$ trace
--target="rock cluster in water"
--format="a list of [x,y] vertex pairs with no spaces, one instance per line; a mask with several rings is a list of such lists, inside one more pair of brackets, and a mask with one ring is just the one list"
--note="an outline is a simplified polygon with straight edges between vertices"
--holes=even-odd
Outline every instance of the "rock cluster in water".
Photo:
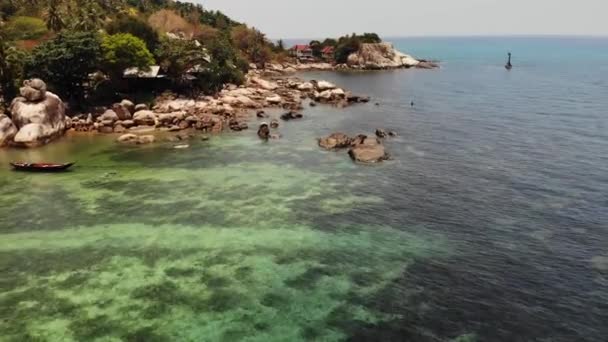
[[325,149],[330,150],[349,149],[348,153],[353,160],[363,163],[377,163],[389,159],[389,155],[385,150],[382,140],[383,139],[389,136],[397,136],[394,132],[387,133],[383,130],[379,129],[376,132],[376,136],[371,137],[366,135],[360,134],[354,137],[351,137],[343,133],[334,133],[318,140],[319,146]]
[[20,97],[15,98],[10,107],[11,118],[5,115],[0,115],[0,146],[37,147],[48,143],[64,134],[66,130],[70,125],[70,121],[65,115],[65,106],[62,100],[56,95],[48,91],[45,83],[39,79],[25,80],[23,87],[20,88]]

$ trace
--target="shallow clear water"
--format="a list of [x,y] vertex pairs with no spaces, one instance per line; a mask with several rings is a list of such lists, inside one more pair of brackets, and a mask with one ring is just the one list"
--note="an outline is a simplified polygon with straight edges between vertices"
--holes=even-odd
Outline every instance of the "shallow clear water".
[[[587,47],[589,58],[567,68],[538,59],[535,45],[571,52],[579,43],[566,40],[511,43],[517,67],[507,74],[500,45],[472,39],[464,42],[400,41],[404,50],[445,61],[441,70],[302,75],[309,78],[324,78],[373,97],[373,103],[342,110],[323,106],[306,109],[304,121],[285,123],[280,129],[284,139],[262,144],[252,131],[193,141],[189,150],[173,150],[171,142],[141,147],[117,146],[110,138],[73,136],[38,150],[0,151],[0,340],[199,341],[295,341],[299,340],[408,341],[603,341],[608,334],[608,173],[607,60],[594,57],[605,52],[607,44],[600,40]],[[379,166],[354,165],[345,153],[319,151],[314,138],[336,131],[372,133],[378,127],[396,130],[400,136],[385,143],[394,159]],[[6,166],[9,159],[78,161],[72,172],[53,175],[12,173]],[[478,61],[458,59],[458,50],[479,51]]]

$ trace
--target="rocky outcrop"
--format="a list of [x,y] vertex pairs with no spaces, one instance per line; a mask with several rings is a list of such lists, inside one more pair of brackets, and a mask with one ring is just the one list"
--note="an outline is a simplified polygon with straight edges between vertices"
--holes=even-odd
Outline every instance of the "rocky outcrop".
[[319,139],[319,146],[325,149],[332,150],[332,149],[347,148],[351,146],[353,139],[345,134],[343,133],[333,133],[327,137]]
[[353,160],[363,163],[377,163],[388,159],[389,157],[386,152],[384,147],[379,139],[375,137],[371,137],[363,136],[364,137],[359,137],[352,148],[349,150],[349,154]]
[[[398,51],[389,43],[376,43],[374,44],[361,44],[359,51],[356,52],[350,55],[347,60],[347,66],[351,68],[372,70],[405,68],[418,67],[422,62],[411,56]],[[437,65],[426,62],[420,67],[437,67]]]
[[379,138],[373,137],[369,137],[361,134],[354,137],[350,137],[343,133],[334,133],[326,137],[318,140],[319,146],[328,150],[332,150],[350,148],[349,154],[353,160],[363,163],[377,163],[388,159],[389,156]]
[[[67,120],[65,113],[65,106],[62,100],[56,95],[48,91],[44,82],[38,79],[24,81],[24,85],[20,90],[21,97],[15,98],[12,103],[10,109],[13,124],[19,130],[8,143],[9,144],[21,147],[35,147],[43,145],[61,136],[65,133]],[[7,141],[3,142],[6,146]],[[9,125],[5,121],[5,125]]]

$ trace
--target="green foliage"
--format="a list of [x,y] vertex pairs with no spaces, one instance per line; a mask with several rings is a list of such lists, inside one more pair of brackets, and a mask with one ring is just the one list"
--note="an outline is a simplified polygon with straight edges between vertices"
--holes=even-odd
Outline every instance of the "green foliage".
[[48,32],[44,21],[38,18],[21,16],[11,18],[6,27],[6,34],[8,39],[13,40],[23,40],[38,39],[45,35]]
[[84,98],[84,84],[88,79],[90,74],[96,72],[102,55],[101,42],[98,35],[92,32],[74,32],[64,31],[50,41],[45,42],[34,49],[31,55],[27,60],[24,68],[26,77],[37,77],[46,81],[52,89],[65,99],[79,101]]
[[359,39],[361,43],[381,43],[382,41],[378,34],[374,33],[365,33],[362,35],[358,36]]
[[105,35],[102,40],[103,60],[104,67],[112,79],[116,80],[121,78],[124,70],[131,67],[135,67],[141,70],[145,70],[154,64],[154,58],[146,46],[144,41],[128,33],[120,33],[112,35]]
[[210,93],[219,91],[223,85],[228,83],[240,85],[244,82],[244,73],[247,69],[247,62],[239,57],[227,38],[221,37],[209,43],[207,48],[211,58],[211,63],[197,76],[196,87],[204,92]]
[[353,33],[351,36],[344,36],[339,38],[337,42],[335,54],[335,59],[337,63],[346,63],[349,55],[356,52],[360,49],[361,44],[366,43],[378,43],[383,42],[378,35],[374,33],[365,33],[362,35],[357,35]]
[[136,17],[128,16],[121,16],[116,20],[112,21],[106,28],[106,32],[111,35],[122,33],[128,33],[144,41],[149,51],[154,51],[158,48],[159,40],[158,33],[146,22]]
[[50,0],[48,9],[45,15],[46,27],[54,32],[58,32],[62,30],[66,25],[63,19],[63,15],[60,10],[61,0]]
[[103,10],[99,4],[101,2],[90,0],[75,0],[75,8],[71,9],[68,9],[68,13],[75,12],[75,15],[70,25],[70,28],[76,31],[95,31],[100,29],[103,25],[107,12]]
[[209,61],[209,56],[203,47],[197,44],[193,41],[167,38],[163,39],[156,53],[161,66],[173,83],[179,86],[185,83],[187,79],[186,72],[198,66],[206,66]]
[[10,45],[3,32],[0,29],[0,95],[7,104],[16,96],[18,85],[22,82],[23,68],[23,62],[26,57],[26,53]]
[[324,47],[321,42],[318,41],[318,40],[314,40],[310,42],[309,45],[311,47],[313,54],[314,57],[321,58],[322,56],[322,51]]

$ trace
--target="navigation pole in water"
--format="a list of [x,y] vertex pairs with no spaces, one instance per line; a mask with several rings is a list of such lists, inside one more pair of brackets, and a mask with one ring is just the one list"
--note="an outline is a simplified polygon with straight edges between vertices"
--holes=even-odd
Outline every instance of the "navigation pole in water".
[[511,57],[512,55],[509,51],[508,56],[508,61],[506,65],[505,64],[505,68],[508,70],[511,70],[513,66],[512,67],[511,61]]

